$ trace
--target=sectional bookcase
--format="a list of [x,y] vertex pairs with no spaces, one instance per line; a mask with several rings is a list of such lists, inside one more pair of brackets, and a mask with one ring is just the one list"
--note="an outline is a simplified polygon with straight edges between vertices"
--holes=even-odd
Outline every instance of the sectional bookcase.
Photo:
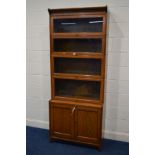
[[102,114],[104,98],[104,87],[105,69],[106,35],[107,7],[82,8],[58,9],[49,9],[50,25],[49,23],[50,31],[50,55],[51,77],[51,98],[49,102],[49,133],[50,140],[62,140],[84,144],[86,144],[100,148],[101,143],[102,131]]

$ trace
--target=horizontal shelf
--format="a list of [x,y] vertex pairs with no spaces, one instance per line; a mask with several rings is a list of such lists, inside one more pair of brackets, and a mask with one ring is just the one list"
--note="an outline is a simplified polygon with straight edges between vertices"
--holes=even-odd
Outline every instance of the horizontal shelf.
[[96,12],[90,13],[92,12],[88,12],[82,13],[84,12],[80,13],[82,12],[75,12],[77,13],[73,12],[72,15],[69,11],[69,13],[63,13],[65,12],[61,13],[57,13],[56,15],[56,12],[53,16],[53,19],[70,19],[81,18],[79,19],[84,18],[94,18],[101,17],[105,18],[106,13],[104,12]]
[[79,33],[52,33],[52,37],[55,38],[83,38],[81,39],[86,38],[104,38],[105,34],[102,32],[98,32],[100,33],[96,32],[98,33],[95,32],[93,33],[87,32],[89,33],[81,32]]
[[91,104],[96,103],[96,105],[100,103],[100,100],[91,99],[81,98],[71,97],[67,96],[69,97],[65,96],[67,97],[61,96],[55,96],[54,99],[55,100],[70,101],[77,102],[81,103],[79,102],[84,102],[93,103]]
[[91,58],[98,59],[102,59],[104,55],[103,52],[97,53],[93,52],[95,53],[91,52],[52,52],[52,55],[51,56],[55,57],[70,58]]
[[94,75],[90,75],[76,74],[61,73],[54,73],[53,76],[54,78],[63,79],[68,79],[79,80],[94,81],[99,81],[103,80],[102,76]]
[[[88,100],[85,102],[78,102],[79,100],[74,99],[70,98],[73,100],[67,101],[69,100],[65,101],[64,100],[63,96],[62,98],[61,96],[59,100],[53,100],[53,99],[49,101],[51,102],[57,103],[61,104],[59,103],[64,104],[73,105],[77,104],[75,105],[80,105],[84,106],[82,105],[86,106],[90,106],[88,107],[92,106],[90,107],[102,108],[103,106],[101,102],[95,101],[93,100],[91,103],[89,99],[89,102],[87,102]],[[55,97],[58,98],[60,97]]]

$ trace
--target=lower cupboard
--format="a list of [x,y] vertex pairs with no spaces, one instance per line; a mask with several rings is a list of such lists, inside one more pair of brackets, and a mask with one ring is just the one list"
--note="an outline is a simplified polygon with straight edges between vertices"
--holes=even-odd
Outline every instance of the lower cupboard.
[[74,104],[60,103],[59,103],[51,101],[49,103],[49,108],[50,128],[50,139],[53,140],[65,140],[91,145],[100,148],[101,143],[101,139],[102,113],[102,107],[96,106],[90,106]]

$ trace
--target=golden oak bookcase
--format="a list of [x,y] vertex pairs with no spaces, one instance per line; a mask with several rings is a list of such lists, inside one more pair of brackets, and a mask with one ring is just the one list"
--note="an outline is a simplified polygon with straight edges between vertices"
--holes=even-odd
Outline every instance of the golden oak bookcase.
[[104,98],[104,89],[105,67],[106,38],[106,36],[107,6],[103,7],[81,8],[59,9],[49,9],[50,21],[49,28],[50,26],[50,55],[51,77],[51,99],[49,102],[49,132],[50,140],[62,140],[84,144],[86,144],[100,148],[101,143],[102,131],[102,113]]

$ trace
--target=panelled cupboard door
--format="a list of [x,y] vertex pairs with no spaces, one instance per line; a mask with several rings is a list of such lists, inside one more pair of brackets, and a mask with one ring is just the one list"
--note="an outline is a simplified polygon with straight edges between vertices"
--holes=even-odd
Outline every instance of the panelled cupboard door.
[[69,138],[67,139],[73,138],[74,130],[74,113],[72,111],[74,107],[70,105],[68,105],[62,104],[64,105],[58,104],[52,104],[51,113],[50,112],[51,118],[51,122],[52,136],[54,136],[62,138]]
[[95,108],[82,106],[78,106],[76,107],[75,116],[75,138],[79,141],[91,143],[100,143],[101,137],[101,116],[102,118],[101,112],[101,108]]

